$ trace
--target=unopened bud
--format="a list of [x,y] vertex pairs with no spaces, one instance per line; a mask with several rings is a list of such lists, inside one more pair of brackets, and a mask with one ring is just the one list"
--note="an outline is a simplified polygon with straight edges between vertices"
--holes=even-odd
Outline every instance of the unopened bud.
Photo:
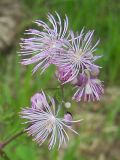
[[70,102],[66,102],[65,105],[66,108],[70,108],[71,107],[71,103]]
[[66,123],[66,125],[71,126],[72,124],[72,122],[71,122],[73,118],[72,119],[72,114],[69,112],[68,112],[64,115],[64,119]]
[[34,94],[31,98],[31,104],[33,109],[38,109],[43,110],[44,106],[43,108],[43,102],[42,98],[43,100],[43,95],[41,93],[38,93]]

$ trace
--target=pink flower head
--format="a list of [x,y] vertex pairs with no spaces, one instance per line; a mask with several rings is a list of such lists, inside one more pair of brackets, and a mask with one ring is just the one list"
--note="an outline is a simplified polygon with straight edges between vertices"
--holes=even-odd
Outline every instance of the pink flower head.
[[[81,83],[81,81],[79,82],[78,80],[78,84],[76,86],[77,90],[73,97],[73,99],[75,99],[77,101],[82,101],[80,100],[87,101],[93,101],[98,100],[96,101],[100,100],[101,95],[104,93],[103,86],[101,81],[95,77],[91,76],[92,77],[87,77],[86,75],[86,77]],[[79,80],[81,79],[80,77]],[[79,84],[80,82],[80,86]]]
[[[29,135],[33,136],[34,140],[40,145],[44,143],[47,138],[49,139],[49,147],[47,148],[51,149],[54,147],[57,142],[58,142],[58,148],[60,148],[62,144],[66,144],[66,143],[69,139],[69,137],[66,131],[68,129],[76,134],[79,134],[71,127],[69,125],[77,122],[81,122],[81,120],[73,121],[68,115],[63,118],[59,118],[58,115],[58,113],[59,109],[56,113],[55,106],[55,102],[53,98],[49,96],[47,98],[43,91],[42,93],[38,94],[34,94],[36,95],[31,99],[33,106],[29,107],[31,108],[26,108],[22,109],[21,114],[21,118],[27,119],[26,120],[25,124],[26,123],[30,124],[26,130]],[[44,110],[40,109],[39,108],[39,103],[35,103],[38,102],[40,102],[40,100],[42,105],[43,103]],[[48,99],[51,102],[49,103],[48,104]],[[66,121],[66,117],[67,119],[67,124]],[[68,125],[68,120],[69,120],[69,124]],[[34,106],[35,104],[35,108]]]
[[86,69],[88,69],[92,67],[99,67],[93,63],[97,59],[101,57],[102,56],[94,56],[93,54],[96,50],[96,46],[98,45],[99,41],[99,40],[97,41],[95,45],[92,46],[92,42],[93,32],[95,31],[90,31],[86,34],[83,33],[83,30],[82,30],[79,36],[75,37],[75,36],[72,31],[71,33],[71,37],[72,39],[67,44],[68,48],[67,52],[64,52],[59,55],[58,54],[55,56],[56,60],[56,65],[63,69],[66,72],[71,72],[71,76],[67,79],[65,83],[73,81],[76,77]]
[[35,64],[36,64],[33,70],[33,73],[37,71],[40,67],[43,73],[49,65],[54,62],[52,60],[55,54],[61,50],[64,50],[63,47],[67,40],[69,36],[69,33],[67,36],[68,26],[68,20],[67,15],[63,21],[64,23],[62,28],[62,21],[58,13],[56,13],[57,19],[57,21],[53,16],[52,14],[48,14],[48,20],[52,26],[50,27],[44,22],[40,20],[36,20],[35,23],[39,26],[37,27],[41,27],[42,30],[40,31],[35,29],[31,29],[27,30],[27,35],[31,36],[30,38],[22,39],[21,48],[21,55],[24,56],[21,63],[24,65]]

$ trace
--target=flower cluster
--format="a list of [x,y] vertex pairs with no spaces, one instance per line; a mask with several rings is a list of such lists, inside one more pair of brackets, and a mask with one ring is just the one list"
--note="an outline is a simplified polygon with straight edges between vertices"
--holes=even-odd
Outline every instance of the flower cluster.
[[41,69],[41,73],[43,73],[50,64],[54,64],[56,66],[57,70],[57,74],[56,74],[58,78],[61,82],[63,84],[70,82],[69,83],[74,85],[77,90],[73,97],[76,101],[92,101],[99,100],[104,91],[103,92],[102,82],[97,78],[99,74],[100,67],[94,63],[96,60],[102,56],[96,56],[93,54],[96,50],[96,48],[99,42],[99,39],[93,46],[92,44],[92,40],[94,31],[89,31],[89,32],[85,34],[83,28],[79,35],[78,33],[76,36],[73,32],[68,30],[68,20],[67,15],[63,21],[62,22],[61,18],[57,12],[56,15],[57,19],[50,14],[48,14],[48,21],[50,22],[50,26],[49,26],[44,22],[40,20],[35,21],[35,23],[43,30],[39,31],[35,29],[30,29],[26,31],[26,35],[30,35],[30,38],[22,39],[21,48],[22,62],[20,62],[24,65],[35,64],[35,66],[33,70],[33,73],[37,71],[39,67]]
[[[69,139],[69,137],[66,131],[67,129],[75,133],[75,134],[79,134],[72,128],[72,124],[78,122],[82,121],[80,120],[74,121],[72,120],[72,116],[69,112],[65,114],[63,118],[58,118],[59,108],[56,113],[55,106],[55,102],[53,98],[49,96],[47,98],[43,91],[34,95],[31,99],[31,107],[23,109],[22,109],[21,113],[21,117],[28,120],[24,123],[29,123],[29,127],[25,130],[29,133],[28,134],[33,136],[35,141],[37,141],[40,146],[48,137],[49,139],[49,149],[52,149],[56,143],[57,141],[58,143],[58,148],[60,148],[62,144],[66,144],[66,143]],[[49,98],[49,102],[48,104],[48,100]]]
[[[101,96],[104,92],[102,82],[98,78],[100,71],[100,66],[96,65],[94,62],[102,56],[94,55],[94,53],[99,42],[99,40],[94,44],[92,43],[93,35],[94,31],[90,31],[85,34],[84,29],[79,33],[75,34],[68,29],[68,19],[66,15],[63,21],[57,12],[55,18],[52,14],[48,14],[48,19],[49,25],[41,20],[36,20],[35,22],[40,29],[41,30],[33,29],[26,30],[26,33],[29,38],[22,39],[21,46],[21,52],[22,59],[21,63],[24,65],[34,64],[33,73],[34,73],[39,69],[41,70],[41,74],[52,64],[56,66],[56,70],[55,74],[57,78],[61,83],[61,85],[68,83],[77,89],[72,98],[78,102],[81,101],[99,101]],[[72,123],[79,122],[82,120],[73,121],[71,113],[67,112],[62,118],[58,118],[58,113],[61,105],[57,105],[59,106],[56,112],[56,104],[54,98],[45,95],[43,91],[40,93],[36,93],[31,99],[31,107],[22,109],[21,113],[21,117],[27,120],[25,123],[30,123],[26,130],[29,135],[33,136],[34,140],[38,142],[41,145],[48,137],[49,141],[49,149],[53,148],[57,141],[58,143],[58,148],[60,148],[62,144],[66,144],[69,139],[69,137],[66,130],[70,130],[75,133],[78,134],[72,127]],[[68,102],[64,104],[69,108],[72,105]]]

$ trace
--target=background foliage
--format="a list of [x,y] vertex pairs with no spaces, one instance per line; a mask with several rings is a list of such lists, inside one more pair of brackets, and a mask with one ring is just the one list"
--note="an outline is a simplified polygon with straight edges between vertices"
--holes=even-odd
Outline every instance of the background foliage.
[[[81,125],[76,127],[81,133],[80,137],[75,137],[71,134],[71,139],[67,149],[66,147],[59,151],[55,149],[49,152],[45,143],[42,147],[38,147],[36,143],[32,142],[31,138],[24,135],[20,137],[6,147],[5,150],[11,160],[41,160],[45,159],[52,160],[95,160],[118,160],[120,156],[119,152],[120,144],[119,137],[120,139],[120,128],[119,126],[120,120],[119,116],[120,112],[120,102],[119,98],[120,94],[119,88],[120,82],[119,74],[120,68],[120,35],[120,4],[119,0],[53,0],[50,1],[46,0],[22,0],[21,3],[23,10],[23,20],[20,26],[20,32],[16,41],[16,44],[9,55],[3,55],[1,52],[0,59],[0,141],[3,141],[22,129],[21,121],[19,118],[19,113],[21,108],[30,104],[29,99],[34,93],[42,89],[53,87],[57,85],[54,76],[53,67],[49,68],[41,77],[38,73],[31,77],[31,66],[27,68],[19,64],[20,59],[19,59],[17,51],[19,51],[19,39],[24,36],[23,33],[25,29],[33,26],[32,21],[38,19],[45,20],[47,12],[54,13],[56,11],[63,16],[66,14],[69,18],[70,27],[75,31],[80,31],[84,25],[86,30],[95,29],[95,39],[100,38],[101,42],[98,48],[99,48],[97,52],[103,54],[103,58],[97,62],[102,66],[100,78],[105,81],[106,92],[101,102],[100,103],[84,104],[81,103],[77,104],[72,101],[72,107],[68,110],[75,114],[75,118],[80,117],[85,119]],[[46,90],[50,94],[57,95],[58,99],[60,98],[60,90],[52,90],[54,91]],[[71,94],[66,86],[65,97],[66,101],[70,100]]]

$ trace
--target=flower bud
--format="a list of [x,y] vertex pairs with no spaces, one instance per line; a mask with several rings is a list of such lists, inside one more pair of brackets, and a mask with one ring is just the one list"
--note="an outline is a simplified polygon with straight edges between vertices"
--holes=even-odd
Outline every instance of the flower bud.
[[41,93],[38,93],[34,94],[31,98],[31,104],[33,109],[36,109],[43,110],[44,107],[43,102],[43,95]]
[[72,119],[72,114],[69,112],[68,112],[64,115],[64,119],[66,123],[66,125],[71,126],[72,124],[72,122],[71,122],[73,118]]
[[66,108],[70,108],[71,107],[71,103],[70,102],[66,102],[65,105]]

